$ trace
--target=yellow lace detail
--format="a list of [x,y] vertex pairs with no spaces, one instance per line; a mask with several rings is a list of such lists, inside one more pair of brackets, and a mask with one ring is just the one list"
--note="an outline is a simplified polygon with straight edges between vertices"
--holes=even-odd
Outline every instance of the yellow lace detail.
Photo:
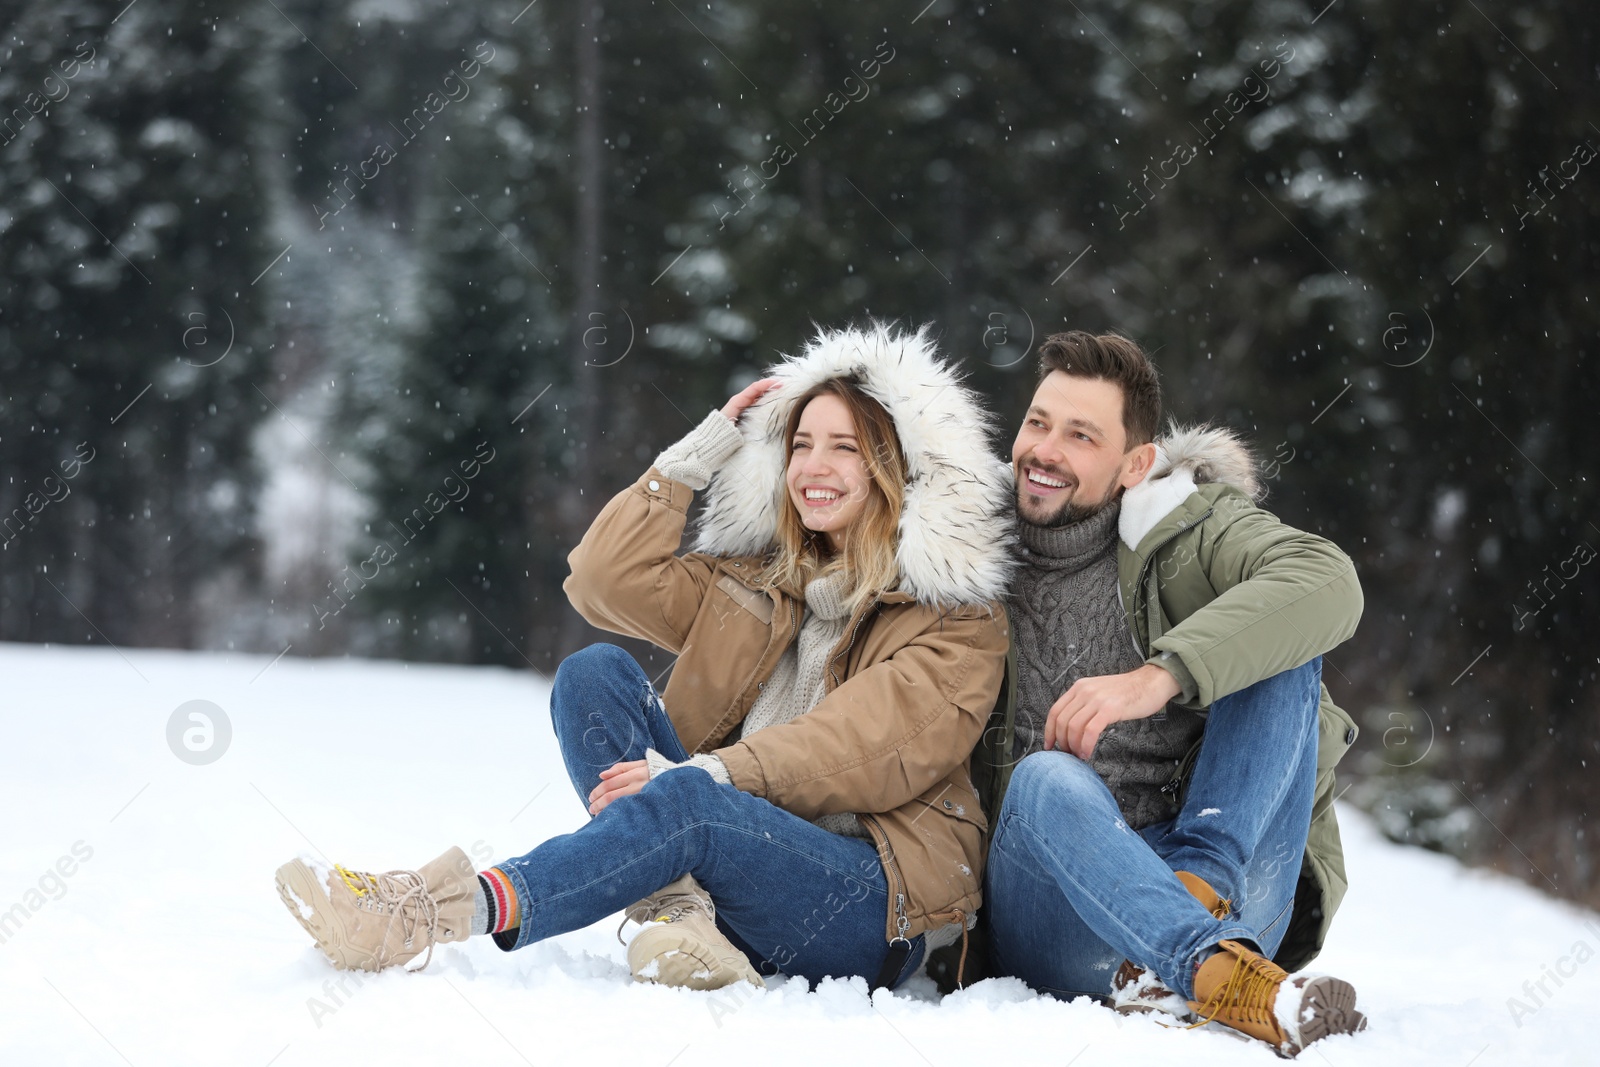
[[336,864],[334,868],[352,892],[359,896],[364,896],[369,892],[365,884],[366,876],[350,871],[341,865]]

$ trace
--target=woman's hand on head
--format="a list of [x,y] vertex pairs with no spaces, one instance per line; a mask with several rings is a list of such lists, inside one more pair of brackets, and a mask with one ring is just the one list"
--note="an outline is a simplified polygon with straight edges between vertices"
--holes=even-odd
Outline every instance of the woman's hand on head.
[[588,797],[590,815],[597,815],[609,804],[622,797],[638,793],[651,778],[647,760],[622,761],[600,772],[600,783]]
[[752,383],[729,400],[722,410],[722,414],[736,424],[743,412],[768,392],[779,386],[779,378],[763,378]]

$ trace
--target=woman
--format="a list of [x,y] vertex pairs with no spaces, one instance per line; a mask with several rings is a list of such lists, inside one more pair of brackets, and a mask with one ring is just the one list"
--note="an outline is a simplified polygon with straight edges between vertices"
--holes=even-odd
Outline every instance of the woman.
[[[803,352],[732,398],[607,504],[569,558],[568,597],[590,623],[678,653],[670,682],[659,698],[640,666],[616,646],[596,645],[564,660],[552,690],[552,715],[568,772],[594,818],[577,832],[548,840],[526,855],[477,873],[458,848],[418,870],[372,875],[337,868],[321,879],[301,860],[278,870],[279,893],[336,966],[374,970],[405,963],[438,944],[490,932],[505,950],[588,925],[622,908],[645,925],[627,953],[637,979],[704,988],[760,979],[755,968],[809,978],[859,975],[891,987],[915,973],[926,950],[962,938],[980,902],[985,823],[966,766],[1001,688],[1009,635],[999,598],[1011,567],[1009,470],[987,450],[988,418],[925,337],[876,329],[822,332]],[[708,493],[695,551],[678,556],[693,492]]]

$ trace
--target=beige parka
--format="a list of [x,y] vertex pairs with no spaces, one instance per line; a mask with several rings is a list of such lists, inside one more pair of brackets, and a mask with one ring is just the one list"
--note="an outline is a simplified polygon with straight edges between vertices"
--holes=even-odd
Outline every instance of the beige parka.
[[[884,936],[891,941],[966,920],[980,906],[986,823],[969,774],[969,758],[1001,693],[1010,631],[999,599],[1012,568],[1010,470],[989,451],[990,419],[922,332],[903,335],[881,326],[866,330],[824,331],[803,352],[768,371],[782,383],[746,412],[738,424],[745,443],[711,480],[695,550],[680,555],[693,490],[652,468],[607,504],[571,555],[565,589],[575,609],[598,627],[649,641],[678,656],[662,700],[686,750],[721,756],[736,787],[808,820],[832,813],[855,813],[873,840],[890,886]],[[804,602],[751,582],[773,541],[779,508],[790,506],[783,489],[783,430],[792,401],[821,380],[849,375],[885,407],[897,426],[910,477],[899,529],[900,587],[857,609],[828,659],[823,700],[797,719],[727,744],[802,624]]]

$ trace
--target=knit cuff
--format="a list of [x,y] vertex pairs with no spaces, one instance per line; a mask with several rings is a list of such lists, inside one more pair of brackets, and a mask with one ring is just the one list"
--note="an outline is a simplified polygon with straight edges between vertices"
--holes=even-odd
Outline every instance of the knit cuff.
[[698,768],[704,771],[720,784],[728,785],[732,784],[727,768],[719,756],[708,754],[698,754],[681,763],[675,763],[653,748],[646,751],[646,759],[651,779],[668,770],[686,767]]
[[734,423],[719,411],[712,411],[704,420],[682,439],[662,452],[655,461],[654,467],[668,478],[682,483],[697,491],[705,489],[714,473],[736,453],[743,443],[743,438]]
[[1193,704],[1198,696],[1198,684],[1179,656],[1169,651],[1164,651],[1150,657],[1146,662],[1157,666],[1169,672],[1180,686],[1180,693],[1173,698],[1174,702],[1186,705]]

